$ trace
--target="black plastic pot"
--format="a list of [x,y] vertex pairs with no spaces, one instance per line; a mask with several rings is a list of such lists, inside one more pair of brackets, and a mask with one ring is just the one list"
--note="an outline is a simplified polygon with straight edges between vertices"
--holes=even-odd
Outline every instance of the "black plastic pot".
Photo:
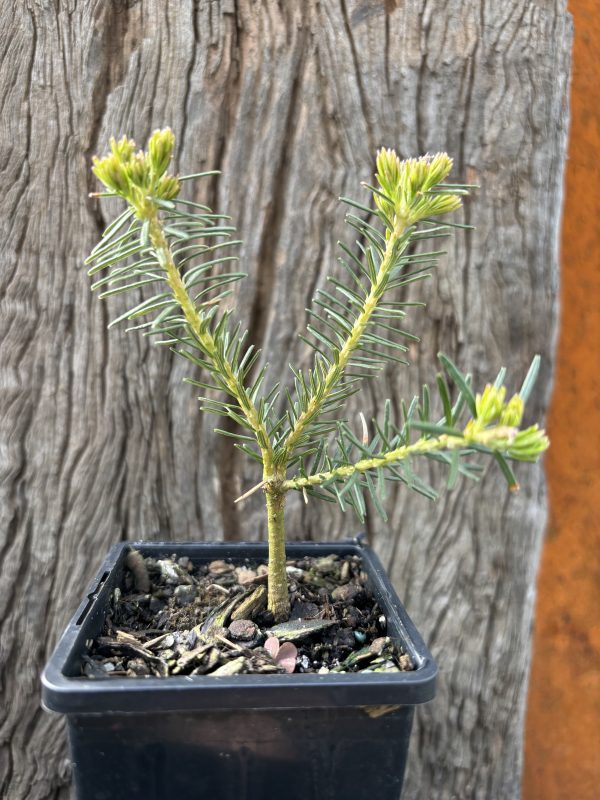
[[414,671],[390,674],[319,674],[208,676],[91,680],[80,676],[80,660],[88,641],[100,633],[111,591],[121,583],[126,552],[131,545],[146,555],[184,554],[199,563],[225,558],[267,559],[266,544],[158,543],[124,543],[113,547],[84,600],[68,626],[42,676],[44,707],[67,716],[77,800],[352,800],[399,800],[415,706],[434,698],[437,667],[397,597],[375,553],[357,540],[349,543],[292,543],[287,546],[288,556],[339,554],[359,554],[388,623],[388,634],[401,642],[417,667]]

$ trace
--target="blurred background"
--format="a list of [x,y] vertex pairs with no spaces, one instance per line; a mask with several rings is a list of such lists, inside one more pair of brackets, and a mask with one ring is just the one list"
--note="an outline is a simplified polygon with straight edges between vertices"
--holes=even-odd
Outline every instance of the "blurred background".
[[598,171],[597,155],[600,143],[600,8],[596,0],[568,0],[575,28],[570,98],[571,114],[561,245],[560,321],[555,381],[548,422],[552,445],[545,462],[549,488],[549,518],[538,579],[533,658],[527,714],[524,798],[556,800],[567,795],[589,799],[598,795],[600,780],[600,528],[597,517],[600,505],[600,365],[596,345],[600,338],[600,230],[597,221],[600,210],[600,195],[594,182]]

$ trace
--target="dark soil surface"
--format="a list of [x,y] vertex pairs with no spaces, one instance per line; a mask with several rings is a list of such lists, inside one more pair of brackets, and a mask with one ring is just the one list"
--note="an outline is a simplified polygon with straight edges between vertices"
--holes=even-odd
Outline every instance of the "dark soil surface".
[[82,664],[83,675],[92,678],[185,675],[230,675],[238,673],[297,673],[396,672],[414,669],[409,657],[387,635],[387,620],[370,592],[359,556],[308,557],[287,561],[291,614],[288,622],[276,624],[267,609],[267,566],[263,563],[218,561],[197,565],[186,557],[145,558],[133,550],[128,555],[123,587],[115,590],[102,634],[94,640]]

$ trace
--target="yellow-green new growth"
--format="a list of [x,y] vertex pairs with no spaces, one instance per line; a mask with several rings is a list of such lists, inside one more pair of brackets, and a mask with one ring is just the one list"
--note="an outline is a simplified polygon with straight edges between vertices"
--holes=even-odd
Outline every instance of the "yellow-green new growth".
[[476,394],[476,422],[481,427],[489,425],[498,420],[504,408],[504,401],[506,394],[506,389],[504,386],[497,388],[489,384],[487,384],[482,394]]
[[500,414],[500,424],[512,427],[519,426],[522,420],[524,411],[524,402],[519,394],[515,394],[508,403],[504,405]]
[[152,214],[156,200],[172,200],[179,194],[180,184],[176,177],[165,175],[172,157],[175,142],[174,133],[168,128],[154,131],[149,141],[147,152],[139,151],[135,153],[135,142],[124,136],[118,142],[112,137],[110,141],[111,153],[102,158],[93,157],[93,172],[109,191],[113,192],[128,202],[133,208],[139,219],[148,219]]
[[400,224],[404,226],[412,225],[423,219],[452,212],[461,207],[461,201],[456,191],[448,192],[436,188],[449,175],[454,161],[445,153],[439,153],[418,158],[401,161],[395,151],[390,149],[381,149],[377,155],[377,171],[376,175],[381,191],[373,193],[376,206],[391,220],[393,225]]
[[544,431],[535,425],[523,430],[519,430],[524,411],[524,401],[519,394],[513,395],[509,401],[505,403],[506,387],[487,384],[482,394],[476,394],[475,403],[476,416],[466,424],[464,431],[465,442],[482,443],[482,435],[487,438],[486,444],[490,449],[503,451],[511,458],[522,461],[534,461],[549,447],[549,440]]

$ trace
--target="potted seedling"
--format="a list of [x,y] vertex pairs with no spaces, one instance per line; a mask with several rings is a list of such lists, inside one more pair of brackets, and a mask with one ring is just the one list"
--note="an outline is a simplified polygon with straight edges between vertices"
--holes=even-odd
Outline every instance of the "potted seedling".
[[511,489],[517,488],[510,461],[536,461],[549,442],[537,425],[521,428],[524,406],[539,365],[536,356],[519,392],[507,400],[503,371],[478,393],[448,357],[441,354],[434,401],[427,387],[393,420],[389,400],[381,419],[360,418],[358,427],[343,416],[345,401],[387,362],[403,363],[408,333],[400,327],[406,311],[398,289],[426,275],[441,253],[422,244],[449,235],[452,224],[439,219],[457,210],[470,187],[445,182],[453,163],[445,153],[403,161],[391,150],[378,151],[375,186],[368,186],[374,209],[350,200],[347,220],[361,240],[352,248],[342,244],[344,273],[316,292],[304,341],[313,351],[309,370],[292,368],[291,387],[269,386],[268,367],[236,321],[227,300],[232,284],[245,276],[235,268],[235,239],[226,218],[182,195],[183,182],[202,177],[169,174],[175,137],[167,128],[153,134],[144,153],[128,139],[111,140],[111,153],[94,161],[93,171],[106,189],[96,196],[125,200],[126,209],[109,225],[88,260],[89,272],[102,298],[129,292],[134,305],[110,324],[126,321],[191,362],[189,382],[201,390],[201,408],[228,421],[215,432],[233,437],[233,444],[257,463],[257,481],[238,501],[260,491],[265,498],[268,544],[122,543],[112,550],[44,672],[44,704],[68,716],[77,798],[145,798],[319,798],[398,800],[414,706],[433,697],[436,667],[370,549],[358,539],[328,544],[286,543],[284,513],[289,492],[300,492],[306,502],[332,501],[364,518],[367,507],[385,516],[385,486],[390,480],[434,498],[436,493],[413,470],[420,460],[432,459],[447,467],[449,485],[460,475],[477,478],[479,454],[495,460]]

